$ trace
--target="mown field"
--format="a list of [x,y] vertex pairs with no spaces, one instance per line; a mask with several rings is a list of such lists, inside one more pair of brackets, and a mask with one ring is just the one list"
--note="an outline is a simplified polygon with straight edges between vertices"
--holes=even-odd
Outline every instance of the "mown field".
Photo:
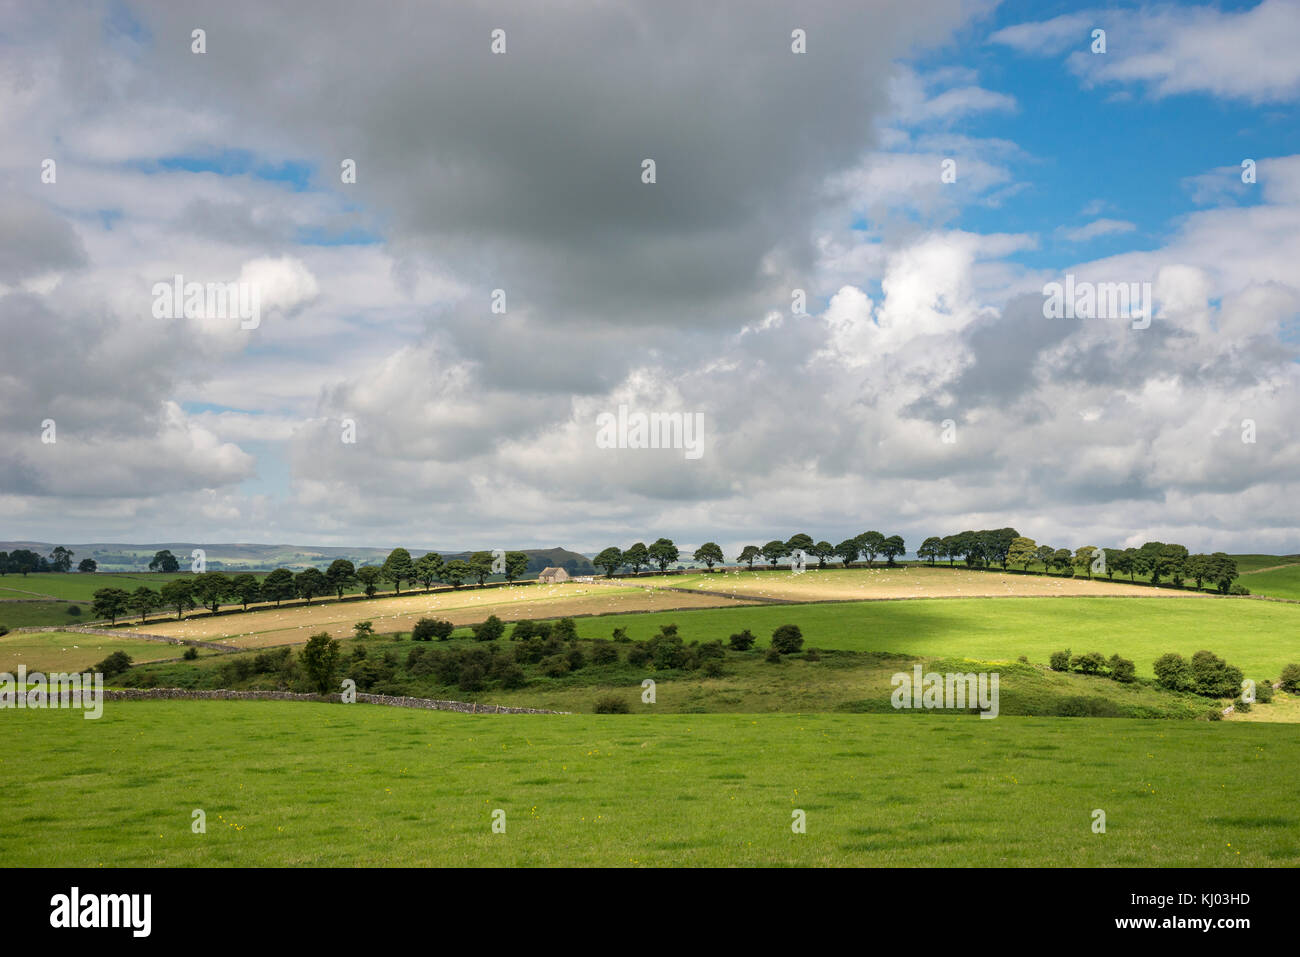
[[[14,711],[2,716],[9,746],[0,761],[0,866],[139,866],[493,866],[868,865],[925,866],[1300,866],[1300,732],[1277,725],[1047,718],[1004,720],[934,716],[924,721],[872,715],[473,716],[377,707],[266,702],[110,702],[98,722],[69,711]],[[207,834],[191,833],[192,810],[206,812]],[[1091,831],[1095,808],[1106,813],[1106,834]],[[790,829],[795,809],[806,813],[806,834]],[[505,811],[506,833],[490,830],[495,809]]]
[[184,648],[160,642],[129,639],[72,632],[36,632],[32,633],[13,633],[0,637],[0,672],[16,673],[18,665],[25,665],[29,673],[35,671],[84,671],[114,652],[123,651],[138,663],[180,657]]
[[1251,590],[1252,594],[1300,600],[1300,563],[1279,567],[1270,567],[1266,569],[1242,574],[1239,582]]

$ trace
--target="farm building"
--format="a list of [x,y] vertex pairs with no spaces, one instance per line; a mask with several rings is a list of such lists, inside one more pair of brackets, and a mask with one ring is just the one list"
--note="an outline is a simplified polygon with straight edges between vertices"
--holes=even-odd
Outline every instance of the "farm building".
[[555,583],[569,580],[570,577],[567,571],[561,567],[548,567],[539,572],[538,581],[541,583]]

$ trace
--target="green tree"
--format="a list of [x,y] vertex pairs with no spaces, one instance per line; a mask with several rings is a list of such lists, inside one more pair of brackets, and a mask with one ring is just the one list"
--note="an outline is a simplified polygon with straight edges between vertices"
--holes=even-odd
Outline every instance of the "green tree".
[[325,572],[326,579],[331,589],[335,591],[337,597],[341,599],[347,589],[354,587],[357,583],[355,564],[349,560],[340,558],[333,561]]
[[197,607],[193,593],[190,580],[182,578],[165,582],[160,589],[160,595],[165,607],[176,609],[178,621],[185,611]]
[[666,571],[668,566],[679,559],[679,550],[670,539],[660,537],[654,544],[649,547],[648,552],[650,558],[659,568],[661,572]]
[[1195,683],[1189,664],[1182,656],[1175,653],[1166,653],[1155,660],[1153,667],[1156,677],[1156,682],[1160,687],[1174,691],[1188,691],[1193,690]]
[[486,580],[492,573],[493,557],[490,551],[477,551],[472,554],[468,562],[472,575],[480,586],[484,584]]
[[382,569],[378,566],[365,565],[356,570],[357,579],[366,597],[373,598],[377,591],[382,577]]
[[774,568],[781,559],[790,555],[791,551],[788,545],[784,542],[780,540],[772,540],[763,546],[761,550],[763,556],[770,564]]
[[78,566],[78,571],[82,573],[95,573],[97,570],[97,562],[91,558],[83,558]]
[[169,549],[158,550],[148,566],[149,570],[153,572],[170,573],[178,572],[180,568],[178,561]]
[[895,564],[895,559],[901,555],[905,554],[906,548],[904,539],[901,536],[896,535],[888,537],[884,540],[880,547],[881,554],[886,557],[887,564],[891,566]]
[[162,606],[163,599],[159,593],[146,586],[141,586],[130,595],[129,604],[131,610],[139,614],[141,622],[145,622],[148,614]]
[[1134,581],[1137,570],[1137,557],[1136,550],[1131,547],[1118,552],[1113,559],[1107,559],[1118,573],[1130,575],[1130,581]]
[[834,558],[836,554],[834,546],[827,541],[823,540],[814,544],[809,551],[817,560],[819,569],[824,569],[829,561]]
[[427,552],[414,562],[414,579],[424,586],[427,593],[431,588],[432,584],[438,580],[442,569],[443,563],[442,557],[437,552]]
[[808,535],[804,533],[799,533],[792,536],[786,543],[792,554],[796,550],[801,550],[806,554],[810,554],[814,545],[813,539]]
[[1028,566],[1037,559],[1037,545],[1033,539],[1021,536],[1013,540],[1008,549],[1007,558],[1010,564],[1022,566],[1024,571],[1028,571]]
[[59,573],[66,573],[70,571],[72,564],[72,560],[74,553],[65,547],[60,545],[53,549],[49,558],[52,570]]
[[297,594],[305,599],[307,604],[310,605],[311,599],[316,596],[326,594],[331,590],[330,585],[324,573],[314,567],[308,567],[294,576],[294,588]]
[[714,566],[724,561],[724,554],[720,546],[713,542],[706,542],[695,550],[693,557],[695,561],[704,563],[711,572]]
[[41,557],[31,550],[25,549],[19,549],[9,554],[9,566],[12,571],[20,572],[25,578],[31,572],[36,572],[40,568]]
[[1059,570],[1063,572],[1066,568],[1072,568],[1073,557],[1069,549],[1062,548],[1054,551],[1050,563],[1051,567]]
[[1210,577],[1215,583],[1221,593],[1227,594],[1233,581],[1239,577],[1237,566],[1235,560],[1225,553],[1215,552],[1210,556],[1211,568]]
[[604,569],[607,578],[612,578],[614,574],[624,563],[624,557],[622,551],[614,545],[603,550],[593,559],[593,563],[596,567]]
[[458,559],[445,563],[441,577],[455,588],[459,588],[466,579],[472,577],[474,571],[468,562]]
[[256,576],[249,573],[242,573],[234,577],[231,582],[231,595],[239,600],[246,612],[248,604],[261,600],[261,585]]
[[632,570],[634,574],[639,573],[640,569],[648,565],[650,561],[649,551],[644,543],[638,542],[629,547],[624,553],[624,561]]
[[322,632],[311,636],[301,652],[299,659],[301,666],[311,685],[320,695],[328,694],[334,686],[340,652],[340,644],[327,633]]
[[858,539],[854,538],[844,540],[835,547],[835,555],[840,558],[845,568],[848,568],[852,563],[856,561],[861,550]]
[[741,554],[737,557],[736,561],[746,563],[749,569],[752,570],[755,561],[760,557],[762,553],[759,547],[752,545],[747,545],[742,550]]
[[775,629],[771,638],[770,647],[776,649],[781,655],[797,653],[804,643],[800,628],[793,624],[786,624]]
[[877,531],[868,531],[856,536],[859,548],[867,562],[867,566],[871,567],[876,557],[882,552],[886,536]]
[[232,584],[229,578],[221,572],[206,572],[195,575],[191,581],[193,597],[202,605],[209,608],[215,614],[218,610],[222,600],[232,595]]
[[918,558],[927,559],[933,567],[937,558],[942,557],[943,553],[942,547],[942,539],[936,536],[932,536],[925,539],[917,551]]
[[278,608],[282,600],[293,598],[296,594],[294,575],[289,569],[279,568],[270,572],[261,584],[261,595],[263,600],[275,601]]
[[131,595],[123,589],[117,588],[103,588],[94,592],[92,609],[95,616],[101,618],[109,618],[111,623],[115,624],[116,618],[126,613],[131,607]]
[[1088,578],[1091,579],[1091,569],[1093,561],[1097,551],[1097,546],[1081,546],[1076,550],[1072,560],[1074,567],[1084,569]]
[[415,567],[408,550],[404,548],[394,548],[383,564],[381,571],[383,579],[393,583],[397,594],[399,594],[402,581],[412,581],[415,576]]
[[528,556],[524,551],[507,551],[504,556],[505,562],[504,574],[508,582],[514,582],[526,573],[529,562]]

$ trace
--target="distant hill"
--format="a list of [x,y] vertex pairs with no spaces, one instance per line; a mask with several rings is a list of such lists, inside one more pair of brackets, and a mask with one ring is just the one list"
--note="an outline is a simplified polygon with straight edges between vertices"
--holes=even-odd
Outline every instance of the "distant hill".
[[[23,541],[19,542],[0,542],[0,551],[11,552],[18,549],[28,549],[46,557],[57,544],[62,544],[74,553],[73,566],[83,558],[93,558],[103,572],[147,570],[148,564],[159,550],[170,550],[187,569],[194,549],[204,549],[208,570],[247,571],[269,570],[281,567],[299,569],[311,566],[323,568],[336,559],[347,559],[357,565],[382,563],[391,549],[365,547],[277,545],[238,543],[191,543],[177,542],[148,544],[94,543],[70,544]],[[561,566],[572,574],[588,574],[594,572],[591,561],[580,553],[558,547],[549,549],[519,549],[530,557],[525,577],[531,577],[547,566]],[[429,551],[436,551],[446,560],[467,559],[474,550],[429,549],[410,549],[412,556],[417,558]]]

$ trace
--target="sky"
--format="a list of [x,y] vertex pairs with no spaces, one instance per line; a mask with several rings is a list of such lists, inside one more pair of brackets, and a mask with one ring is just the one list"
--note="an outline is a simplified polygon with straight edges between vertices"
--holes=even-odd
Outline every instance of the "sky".
[[[872,528],[908,540],[1004,525],[1059,548],[1175,540],[1196,551],[1300,553],[1300,400],[1300,0],[1209,4],[1082,4],[940,0],[895,2],[287,3],[0,3],[0,539],[78,542],[240,542],[459,548],[569,547],[585,552],[668,536],[685,550],[711,539],[728,550],[802,532],[835,542]],[[701,424],[696,448],[609,447],[601,431],[624,410]],[[174,279],[241,290],[251,310],[239,316],[168,301]],[[1104,293],[1068,317],[1048,315],[1053,284]],[[1133,306],[1105,305],[1119,283],[1135,294]]]

